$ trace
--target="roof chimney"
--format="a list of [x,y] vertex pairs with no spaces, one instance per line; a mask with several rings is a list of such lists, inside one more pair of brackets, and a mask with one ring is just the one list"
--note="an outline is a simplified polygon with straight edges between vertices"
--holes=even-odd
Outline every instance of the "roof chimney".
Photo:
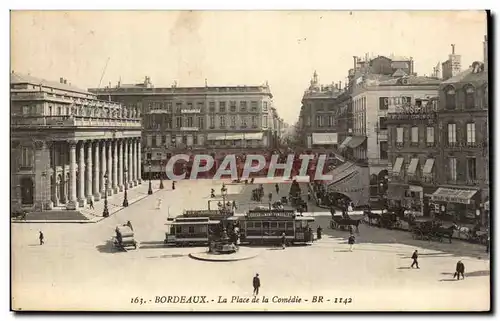
[[454,56],[455,52],[455,44],[451,44],[452,49],[452,53]]
[[64,84],[67,84],[67,79],[64,79]]
[[342,81],[339,81],[339,90],[342,90]]
[[64,82],[64,78],[60,77],[60,83],[62,84]]
[[353,56],[354,64],[354,72],[356,72],[357,62],[357,56]]

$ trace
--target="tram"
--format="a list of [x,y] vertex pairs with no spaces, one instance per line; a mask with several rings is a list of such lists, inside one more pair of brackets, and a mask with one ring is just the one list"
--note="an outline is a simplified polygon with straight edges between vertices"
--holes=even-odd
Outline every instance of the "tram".
[[241,235],[241,242],[244,243],[256,244],[273,243],[281,242],[282,234],[285,233],[286,240],[292,244],[299,243],[309,243],[313,241],[313,236],[311,224],[315,219],[311,216],[299,216],[294,210],[272,209],[255,209],[249,211],[246,215],[239,220]]

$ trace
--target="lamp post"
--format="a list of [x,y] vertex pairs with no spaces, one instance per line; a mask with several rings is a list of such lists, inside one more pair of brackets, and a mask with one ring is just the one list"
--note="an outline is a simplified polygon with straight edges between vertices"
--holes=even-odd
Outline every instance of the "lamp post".
[[160,182],[159,189],[164,189],[163,178],[162,179],[163,170],[162,172],[163,166],[163,153],[160,160],[160,171],[159,176],[160,174]]
[[107,171],[104,176],[105,184],[105,191],[104,202],[103,217],[108,217],[109,215],[107,197],[109,180],[108,173]]
[[224,185],[221,189],[221,193],[223,200],[223,209],[226,209],[226,197],[227,189]]
[[152,171],[151,161],[148,162],[149,176],[149,180],[148,195],[152,195],[153,193],[152,189],[151,174],[152,174],[151,169]]
[[[129,203],[128,205],[127,192],[128,189],[127,186],[129,184],[125,183],[124,195],[124,199],[122,205],[124,207],[128,207]],[[124,179],[126,183],[127,181],[127,173],[128,171],[126,167],[124,170]]]

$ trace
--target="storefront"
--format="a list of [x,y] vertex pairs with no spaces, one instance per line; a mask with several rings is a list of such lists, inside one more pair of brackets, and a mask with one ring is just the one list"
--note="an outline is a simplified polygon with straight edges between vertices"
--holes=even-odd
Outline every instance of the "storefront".
[[440,211],[436,214],[440,219],[448,221],[453,221],[471,224],[475,224],[480,223],[481,217],[480,198],[480,194],[477,189],[469,189],[447,188],[439,187],[431,196],[431,200]]

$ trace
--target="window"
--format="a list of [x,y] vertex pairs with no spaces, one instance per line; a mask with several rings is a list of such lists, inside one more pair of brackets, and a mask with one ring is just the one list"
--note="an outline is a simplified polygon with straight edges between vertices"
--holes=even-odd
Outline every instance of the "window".
[[247,128],[247,117],[245,116],[241,116],[241,124],[242,124],[241,126],[245,128],[246,126]]
[[52,116],[53,111],[52,110],[52,105],[49,105],[49,116]]
[[388,159],[388,142],[386,141],[380,141],[380,159],[384,159],[384,160]]
[[209,102],[209,112],[214,113],[215,111],[215,102]]
[[177,113],[181,113],[182,107],[182,103],[178,102],[177,104],[176,102],[176,108],[175,112]]
[[474,157],[468,157],[467,160],[467,180],[470,182],[472,182],[476,180],[476,158]]
[[268,127],[268,116],[264,115],[266,116],[263,116],[263,127],[266,128]]
[[156,138],[156,146],[162,146],[162,138],[164,138],[160,135],[157,135]]
[[316,126],[318,127],[322,127],[322,117],[318,115],[317,117],[316,115]]
[[397,143],[401,143],[401,145],[404,141],[403,142],[404,134],[404,129],[401,127],[397,127],[396,130],[396,141]]
[[230,111],[232,112],[236,112],[236,101],[230,101]]
[[195,133],[195,135],[193,135],[193,145],[198,145],[198,137]]
[[473,144],[476,142],[475,139],[475,123],[468,123],[466,124],[467,140],[467,144]]
[[27,147],[21,147],[21,166],[24,167],[31,167],[32,165],[32,149]]
[[457,177],[457,159],[454,157],[450,157],[448,158],[449,164],[449,180],[454,181],[456,181]]
[[332,116],[328,116],[328,127],[333,127],[335,126],[334,117]]
[[219,112],[222,113],[226,113],[226,102],[219,102]]
[[474,109],[475,107],[475,92],[474,87],[470,86],[469,86],[465,88],[465,108],[468,109]]
[[268,111],[268,103],[269,102],[265,101],[263,103],[263,108],[262,108],[264,112]]
[[389,104],[389,102],[388,97],[380,97],[379,100],[379,110],[388,110]]
[[187,127],[193,127],[193,118],[194,117],[191,116],[187,117]]
[[235,127],[236,125],[236,116],[232,115],[230,119],[231,125],[231,127]]
[[210,128],[215,128],[215,116],[211,115],[209,116]]
[[446,109],[451,110],[457,109],[456,108],[456,98],[455,91],[453,88],[449,87],[445,89],[445,105]]
[[411,143],[415,144],[419,142],[419,131],[417,126],[413,126],[411,129]]
[[188,136],[184,135],[182,137],[182,143],[185,145],[187,145],[187,137]]
[[158,146],[157,143],[157,137],[158,136],[154,135],[152,137],[152,146]]
[[193,108],[193,104],[191,103],[187,103],[187,108],[188,110],[192,110]]
[[428,145],[433,145],[435,141],[434,140],[434,127],[427,127],[426,130],[426,141]]
[[225,128],[226,126],[225,120],[225,116],[221,115],[220,117],[219,115],[220,128]]
[[333,103],[329,103],[328,106],[328,111],[332,112],[333,111],[335,110],[335,105]]
[[201,117],[198,117],[198,125],[199,129],[204,129],[204,119],[201,115]]
[[176,117],[176,128],[181,128],[182,126],[182,118],[180,117]]
[[247,110],[247,102],[245,101],[240,101],[240,111],[242,112],[246,112]]
[[202,102],[198,102],[197,105],[197,109],[200,109],[198,110],[203,111],[203,109],[204,103]]
[[152,156],[152,153],[148,152],[146,155],[147,159],[150,160],[151,160]]
[[258,106],[258,105],[257,101],[251,101],[251,111],[253,112],[257,112]]
[[252,127],[257,127],[257,116],[252,116],[251,120],[252,124]]
[[[57,107],[57,115],[62,115],[62,107],[58,106],[60,107]],[[24,109],[23,112],[24,114]]]
[[172,102],[167,102],[166,105],[166,111],[169,113],[173,112],[172,111]]
[[456,137],[456,124],[448,124],[448,143],[450,143],[452,144],[457,142]]
[[379,129],[382,130],[387,130],[387,117],[379,117]]

